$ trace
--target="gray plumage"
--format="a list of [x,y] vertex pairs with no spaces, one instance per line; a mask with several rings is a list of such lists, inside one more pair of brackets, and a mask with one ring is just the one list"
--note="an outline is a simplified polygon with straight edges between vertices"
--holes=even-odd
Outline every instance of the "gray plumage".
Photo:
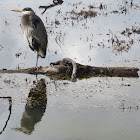
[[21,18],[21,24],[24,34],[26,37],[28,41],[29,45],[30,49],[37,52],[37,57],[45,58],[46,54],[48,39],[45,27],[42,21],[34,12],[31,8],[24,8],[23,11],[28,12],[24,14]]

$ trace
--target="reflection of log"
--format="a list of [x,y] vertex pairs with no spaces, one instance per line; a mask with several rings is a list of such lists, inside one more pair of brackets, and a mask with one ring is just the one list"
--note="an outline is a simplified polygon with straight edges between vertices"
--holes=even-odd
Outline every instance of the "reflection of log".
[[54,63],[51,63],[51,66],[42,67],[38,68],[38,70],[35,68],[22,69],[14,70],[0,70],[1,73],[21,73],[38,74],[47,74],[45,75],[52,77],[50,78],[63,79],[68,79],[72,78],[72,80],[76,81],[76,77],[80,79],[85,78],[93,77],[97,76],[104,77],[102,76],[119,77],[139,77],[138,74],[138,70],[140,69],[133,67],[97,67],[85,65],[80,65],[82,64],[77,63],[71,59],[69,58],[63,58],[63,59]]

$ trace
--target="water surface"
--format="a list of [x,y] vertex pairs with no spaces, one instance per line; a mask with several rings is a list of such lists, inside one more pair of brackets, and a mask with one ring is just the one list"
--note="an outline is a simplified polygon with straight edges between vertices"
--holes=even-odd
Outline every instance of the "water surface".
[[[45,76],[38,75],[38,81],[42,78],[44,79],[46,84],[47,102],[46,108],[38,113],[33,110],[28,111],[26,108],[27,99],[31,88],[35,87],[36,76],[25,74],[0,74],[0,97],[4,97],[8,96],[12,97],[12,109],[10,117],[5,129],[2,131],[6,123],[9,113],[9,103],[7,99],[0,99],[0,132],[1,130],[0,139],[3,140],[8,140],[10,136],[12,140],[23,139],[45,140],[43,139],[56,140],[60,139],[63,140],[94,140],[92,139],[117,140],[119,139],[128,140],[134,139],[139,140],[140,122],[139,115],[140,97],[139,93],[140,89],[140,82],[139,78],[100,77],[95,77],[87,79],[79,80],[75,83],[68,81],[54,81]],[[140,68],[140,49],[139,45],[140,41],[140,37],[138,33],[134,33],[132,29],[138,29],[140,26],[139,13],[140,15],[140,1],[122,0],[114,0],[108,1],[100,0],[90,1],[92,0],[83,1],[65,0],[63,4],[49,9],[42,15],[43,9],[39,9],[39,5],[47,5],[52,4],[52,0],[48,2],[44,0],[40,1],[31,0],[24,2],[21,0],[17,1],[1,0],[0,4],[1,6],[0,10],[1,14],[0,23],[0,69],[4,68],[9,69],[26,68],[35,66],[36,58],[36,54],[29,49],[27,41],[24,39],[20,24],[20,20],[21,14],[9,11],[12,9],[22,9],[30,6],[43,21],[47,30],[49,39],[47,54],[46,59],[39,59],[39,65],[45,66],[64,57],[68,57],[74,59],[75,61],[85,65],[102,66],[118,66],[136,67]],[[94,17],[86,17],[78,15],[81,11],[94,11],[98,14]],[[128,35],[127,29],[129,29],[130,35]],[[103,8],[101,10],[100,8],[102,3]],[[15,56],[20,53],[19,57]]]

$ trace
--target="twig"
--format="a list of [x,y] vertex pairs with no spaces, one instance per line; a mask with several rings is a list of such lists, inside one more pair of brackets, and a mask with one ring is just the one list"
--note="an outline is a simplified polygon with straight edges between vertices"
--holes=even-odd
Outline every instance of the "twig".
[[7,99],[8,99],[9,103],[9,110],[8,108],[9,112],[9,115],[7,120],[2,130],[1,132],[0,130],[0,134],[2,134],[4,131],[7,125],[11,115],[12,107],[12,98],[8,96],[9,97],[0,97],[0,98]]
[[54,6],[62,4],[64,2],[61,0],[53,0],[53,3],[55,3],[48,6],[39,6],[39,8],[44,8],[44,11],[41,13],[44,14],[45,13],[47,9],[54,7]]
[[123,102],[122,101],[118,99],[121,104],[119,108],[118,106],[118,108],[123,110],[123,113],[125,109],[126,109]]

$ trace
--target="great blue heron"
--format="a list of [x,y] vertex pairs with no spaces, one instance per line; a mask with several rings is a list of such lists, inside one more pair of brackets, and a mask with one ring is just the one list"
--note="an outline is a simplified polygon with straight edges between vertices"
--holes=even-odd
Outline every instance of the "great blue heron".
[[47,45],[48,43],[48,39],[45,27],[42,21],[35,13],[32,9],[27,7],[22,10],[10,10],[12,11],[24,13],[23,14],[21,18],[21,24],[24,34],[26,37],[28,41],[29,45],[29,47],[30,47],[32,51],[36,51],[37,53],[37,57],[36,66],[37,68],[39,55],[41,58],[45,58],[46,54]]

